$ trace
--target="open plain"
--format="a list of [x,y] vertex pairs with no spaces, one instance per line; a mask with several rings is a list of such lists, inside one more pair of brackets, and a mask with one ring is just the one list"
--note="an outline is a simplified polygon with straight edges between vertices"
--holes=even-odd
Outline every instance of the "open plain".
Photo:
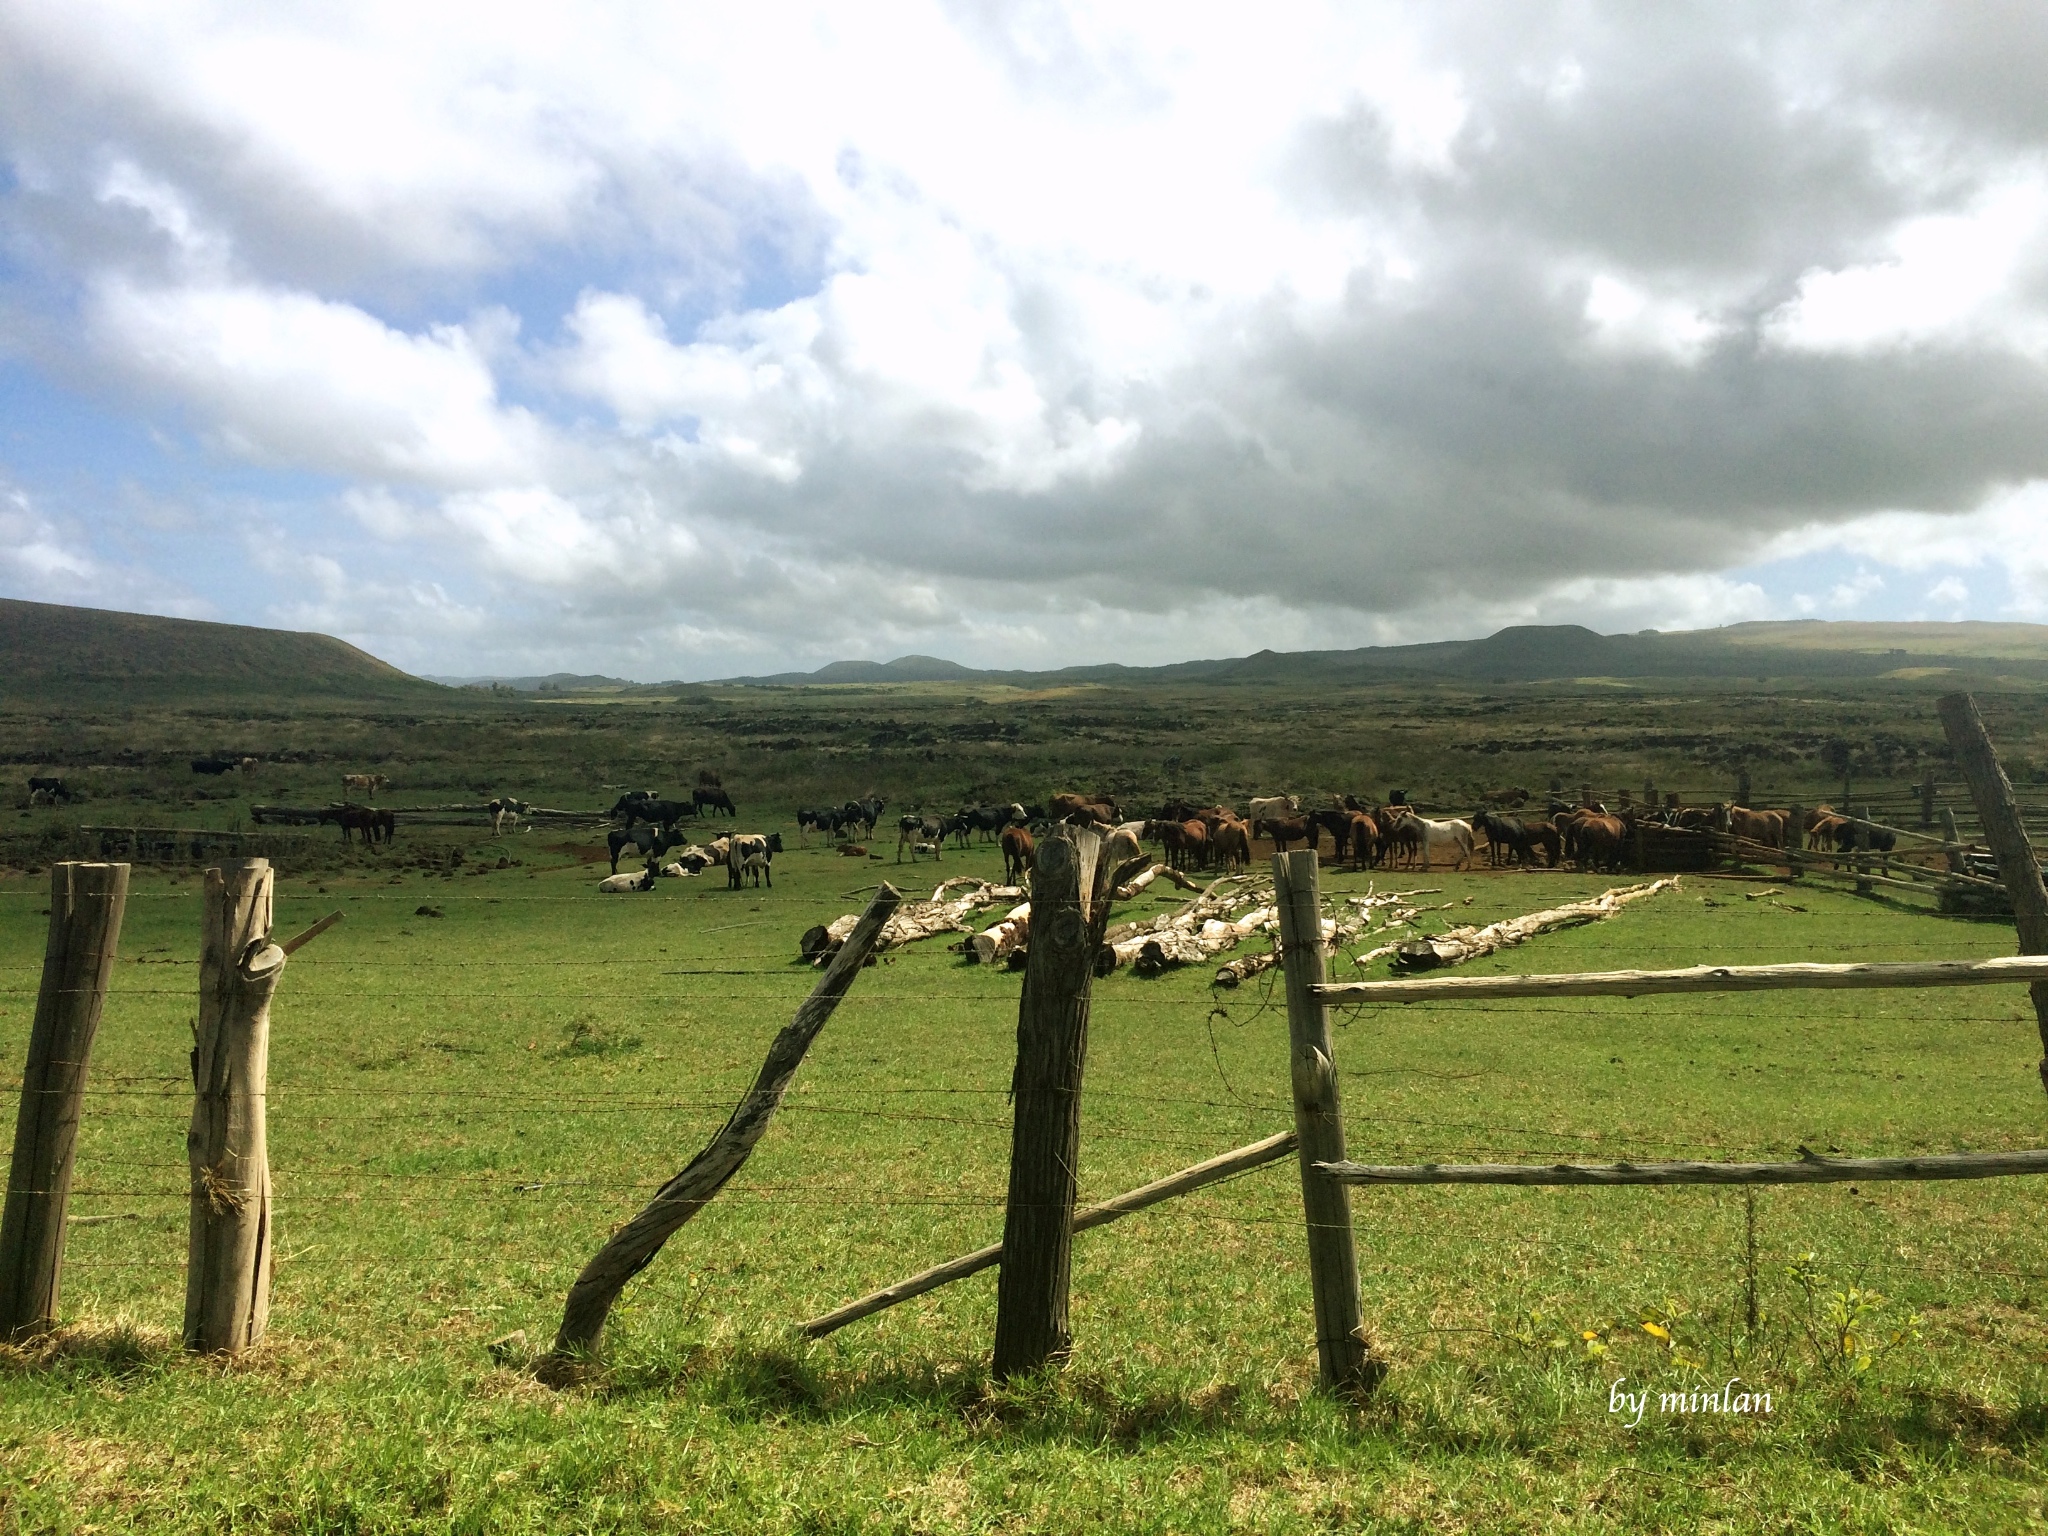
[[[334,799],[342,771],[385,772],[402,821],[389,847],[344,847],[327,827],[278,844],[280,934],[339,908],[346,919],[290,961],[275,1004],[269,1108],[279,1261],[269,1337],[232,1366],[180,1351],[198,861],[138,866],[82,1125],[59,1336],[3,1357],[0,1420],[7,1518],[24,1530],[1370,1530],[2039,1528],[2048,1426],[2048,1246],[2035,1179],[1739,1191],[1403,1189],[1354,1193],[1365,1316],[1392,1374],[1363,1408],[1318,1395],[1297,1175],[1283,1162],[1076,1239],[1072,1361],[1025,1385],[991,1382],[992,1273],[806,1344],[791,1324],[1001,1234],[1019,976],[922,942],[862,973],[743,1175],[628,1288],[593,1368],[561,1388],[533,1376],[578,1266],[719,1126],[812,980],[796,941],[885,878],[920,896],[947,875],[999,876],[993,844],[910,863],[796,845],[794,808],[877,790],[894,810],[1098,787],[1128,800],[1387,790],[1450,807],[1498,784],[1659,785],[1719,798],[1746,766],[1762,803],[1816,803],[1847,765],[1860,795],[1900,806],[1929,771],[1957,799],[1925,683],[1512,685],[1005,690],[976,687],[704,688],[544,702],[450,693],[401,702],[2,704],[15,774],[64,774],[79,802],[10,811],[0,890],[0,1055],[19,1064],[33,1008],[50,859],[83,853],[79,824],[244,829],[252,804]],[[1410,1006],[1339,1013],[1336,1047],[1352,1156],[1371,1162],[1740,1159],[2040,1146],[2039,1042],[2022,987],[1961,990]],[[1273,975],[1231,991],[1198,967],[1096,982],[1083,1115],[1081,1199],[1103,1197],[1290,1125],[1285,1016]],[[1473,963],[1466,973],[2011,954],[2011,926],[1776,878],[1697,876],[1612,918]],[[601,896],[602,832],[405,823],[403,809],[515,794],[539,806],[599,810],[625,785],[682,790],[708,766],[740,802],[739,829],[784,832],[773,889],[728,891],[720,873]],[[1325,894],[1429,888],[1424,928],[1510,916],[1616,884],[1605,874],[1326,871]],[[2044,754],[2036,692],[2023,684],[1979,698],[2025,802]],[[208,752],[259,756],[253,774],[195,776],[186,760]],[[1770,1411],[1697,1410],[1734,1377]],[[1183,899],[1159,885],[1131,904],[1138,916]],[[1649,1389],[1640,1423],[1613,1395]]]

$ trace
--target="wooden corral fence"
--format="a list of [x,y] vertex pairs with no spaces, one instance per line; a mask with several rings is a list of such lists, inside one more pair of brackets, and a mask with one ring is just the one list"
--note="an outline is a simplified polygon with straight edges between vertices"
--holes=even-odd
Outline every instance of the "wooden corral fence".
[[[1849,1180],[1952,1180],[2048,1173],[2048,1149],[1890,1158],[1824,1158],[1758,1163],[1357,1164],[1348,1157],[1329,1011],[1334,1004],[1388,1006],[1469,999],[2030,984],[2048,1081],[2048,893],[2008,785],[1966,695],[1942,700],[1943,722],[1969,781],[2017,921],[2022,955],[2001,959],[1903,964],[1702,966],[1685,969],[1330,983],[1315,852],[1279,854],[1273,862],[1288,1017],[1287,1075],[1295,1125],[1083,1210],[1076,1185],[1091,992],[1113,891],[1149,859],[1126,834],[1061,826],[1038,845],[1032,928],[1018,1018],[1010,1174],[1002,1242],[939,1264],[797,1325],[812,1339],[993,1266],[999,1270],[993,1366],[1004,1377],[1038,1371],[1068,1353],[1071,1243],[1077,1233],[1293,1155],[1298,1165],[1313,1328],[1323,1388],[1352,1398],[1370,1392],[1386,1371],[1364,1322],[1351,1220],[1351,1187],[1384,1184],[1806,1184]],[[235,1353],[262,1337],[269,1303],[269,1176],[263,1107],[270,1003],[290,954],[335,918],[282,945],[270,941],[271,869],[258,859],[208,874],[190,1148],[190,1252],[185,1341],[195,1350]],[[55,1321],[65,1204],[85,1071],[118,931],[126,867],[60,864],[53,872],[50,938],[0,1232],[0,1328],[14,1333],[48,1328]],[[900,897],[883,884],[807,999],[771,1045],[755,1082],[718,1133],[639,1213],[601,1242],[569,1291],[552,1349],[535,1364],[545,1380],[573,1380],[623,1290],[739,1173],[780,1107],[810,1046],[861,973]]]

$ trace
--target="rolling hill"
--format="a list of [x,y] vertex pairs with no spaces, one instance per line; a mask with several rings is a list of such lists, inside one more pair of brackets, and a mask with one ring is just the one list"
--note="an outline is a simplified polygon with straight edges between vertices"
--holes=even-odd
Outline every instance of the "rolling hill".
[[0,698],[47,698],[60,695],[150,698],[280,694],[342,698],[416,698],[446,694],[447,690],[412,676],[347,643],[325,635],[13,600],[0,598]]

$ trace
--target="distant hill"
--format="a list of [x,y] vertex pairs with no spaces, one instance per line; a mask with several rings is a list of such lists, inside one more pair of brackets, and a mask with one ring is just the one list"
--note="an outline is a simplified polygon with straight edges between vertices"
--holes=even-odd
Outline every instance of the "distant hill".
[[1949,672],[2048,681],[2048,626],[2013,623],[1893,623],[1805,620],[1744,623],[1710,630],[1604,635],[1577,625],[1515,626],[1481,639],[1398,646],[1283,653],[1266,650],[1244,657],[1141,667],[1106,664],[1041,671],[977,670],[929,657],[909,656],[891,662],[843,661],[809,672],[721,680],[743,685],[817,685],[956,680],[1033,688],[1090,683],[1134,686],[1152,683],[1362,682],[1376,680],[1546,681],[1582,678],[1907,677]]
[[603,675],[587,675],[555,673],[544,676],[513,677],[501,676],[450,676],[426,674],[427,681],[447,686],[479,689],[500,688],[520,692],[606,692],[643,686],[630,680]]
[[444,695],[446,691],[327,635],[20,601],[0,598],[0,697],[66,694],[100,697],[145,693],[150,697],[228,694],[392,698]]

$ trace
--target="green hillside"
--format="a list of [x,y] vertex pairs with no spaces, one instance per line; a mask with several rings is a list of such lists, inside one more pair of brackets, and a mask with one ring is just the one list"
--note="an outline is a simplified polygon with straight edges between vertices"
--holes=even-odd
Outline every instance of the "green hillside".
[[96,697],[255,694],[343,697],[414,697],[447,692],[328,635],[0,599],[0,696],[19,698],[82,694]]

